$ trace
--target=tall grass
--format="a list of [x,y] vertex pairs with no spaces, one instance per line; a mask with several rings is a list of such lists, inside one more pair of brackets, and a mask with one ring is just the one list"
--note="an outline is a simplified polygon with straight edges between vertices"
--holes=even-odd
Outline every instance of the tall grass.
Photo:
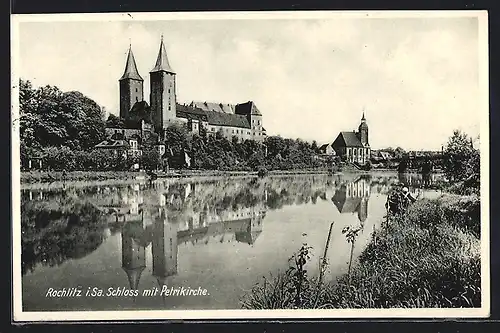
[[[463,197],[447,195],[440,198],[419,200],[409,208],[405,215],[395,217],[372,235],[372,240],[359,257],[356,265],[346,274],[322,287],[318,303],[312,303],[311,288],[304,288],[300,303],[290,301],[298,291],[288,282],[290,278],[288,273],[276,275],[246,296],[242,306],[249,308],[346,308],[434,308],[480,307],[481,300],[480,251],[480,228],[479,199],[475,197]],[[317,279],[309,278],[313,285]]]

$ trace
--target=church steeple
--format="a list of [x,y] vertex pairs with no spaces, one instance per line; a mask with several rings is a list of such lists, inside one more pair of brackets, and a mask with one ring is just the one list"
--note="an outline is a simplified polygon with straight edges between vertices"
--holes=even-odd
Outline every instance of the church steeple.
[[135,59],[132,50],[131,45],[129,45],[129,49],[125,68],[124,73],[120,79],[120,80],[131,79],[136,80],[143,81],[143,79],[138,72]]
[[151,110],[154,116],[155,132],[160,133],[160,137],[163,137],[163,130],[167,128],[170,124],[176,121],[176,74],[171,67],[169,63],[162,35],[160,47],[155,66],[150,73],[150,100]]
[[120,117],[124,119],[129,119],[129,112],[132,108],[135,103],[140,102],[144,100],[143,89],[143,78],[139,74],[137,68],[135,59],[132,50],[131,45],[129,45],[129,48],[124,72],[122,76],[119,80],[120,98]]
[[366,122],[365,114],[364,110],[363,112],[361,122],[358,128],[358,132],[359,138],[363,146],[369,146],[368,133],[368,126]]
[[162,34],[161,39],[160,47],[155,66],[151,71],[152,72],[164,71],[170,73],[175,74],[169,63],[165,46],[163,40],[163,36]]

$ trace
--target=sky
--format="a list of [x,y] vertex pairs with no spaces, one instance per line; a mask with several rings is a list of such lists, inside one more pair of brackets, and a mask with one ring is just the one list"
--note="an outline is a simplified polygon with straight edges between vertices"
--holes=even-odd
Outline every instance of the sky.
[[77,90],[91,98],[111,113],[119,114],[119,91],[118,80],[123,73],[128,49],[131,44],[140,75],[144,78],[145,100],[149,102],[149,71],[154,67],[162,33],[170,62],[177,75],[177,97],[180,104],[195,101],[242,103],[252,99],[263,114],[263,124],[269,134],[324,143],[333,142],[339,132],[357,129],[363,112],[366,116],[371,148],[401,147],[407,150],[439,150],[456,128],[478,137],[481,123],[479,38],[478,19],[474,17],[371,17],[338,15],[333,17],[310,18],[254,19],[248,17],[211,19],[177,19],[145,20],[131,16],[120,20],[79,20],[77,15],[73,20],[57,21],[57,16],[49,21],[20,23],[17,37],[19,46],[18,73],[20,78],[31,81],[35,86],[54,85],[64,91]]

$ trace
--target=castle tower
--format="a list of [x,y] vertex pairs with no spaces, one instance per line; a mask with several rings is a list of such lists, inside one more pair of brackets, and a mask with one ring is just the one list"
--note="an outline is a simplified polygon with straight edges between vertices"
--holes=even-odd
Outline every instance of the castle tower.
[[125,68],[124,73],[119,80],[120,98],[120,118],[127,119],[130,111],[132,107],[136,102],[140,102],[144,100],[143,89],[143,79],[139,74],[137,68],[134,56],[130,45],[129,49]]
[[176,74],[170,66],[162,36],[158,55],[155,66],[150,72],[150,85],[151,89],[150,104],[154,119],[155,130],[159,133],[175,120],[176,116]]
[[159,216],[155,219],[154,234],[152,244],[153,268],[153,276],[156,277],[160,287],[165,283],[167,277],[177,274],[177,251],[178,247],[177,240],[178,223],[170,221],[168,221],[166,209],[162,207],[160,210]]
[[361,122],[358,128],[361,144],[362,143],[364,147],[369,146],[368,133],[368,124],[367,126],[364,111],[361,120]]

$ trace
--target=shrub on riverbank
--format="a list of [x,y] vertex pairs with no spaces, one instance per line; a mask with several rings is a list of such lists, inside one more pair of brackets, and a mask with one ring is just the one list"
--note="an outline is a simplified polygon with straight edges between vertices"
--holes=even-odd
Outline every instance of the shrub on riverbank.
[[446,197],[441,199],[423,200],[410,208],[407,215],[392,221],[378,232],[359,258],[359,263],[354,269],[351,276],[351,284],[347,282],[348,276],[343,276],[326,290],[323,301],[333,308],[345,308],[432,307],[479,307],[481,302],[480,293],[480,254],[479,239],[468,231],[470,223],[479,225],[479,215],[474,216],[472,222],[465,223],[466,219],[461,217],[462,214],[475,214],[472,206],[468,213],[464,212],[464,204],[455,198],[450,199]]
[[[479,235],[480,223],[479,199],[475,197],[463,197],[447,195],[437,199],[422,199],[411,206],[405,216],[392,219],[373,235],[372,241],[362,253],[349,275],[345,275],[321,288],[318,302],[312,302],[315,296],[306,290],[301,304],[283,302],[298,292],[295,288],[282,289],[288,286],[289,274],[281,274],[257,286],[250,294],[245,296],[243,306],[249,308],[278,308],[283,304],[293,307],[312,308],[367,308],[416,307],[420,308],[441,307],[479,307],[481,302],[480,249]],[[310,279],[314,285],[315,278]]]

